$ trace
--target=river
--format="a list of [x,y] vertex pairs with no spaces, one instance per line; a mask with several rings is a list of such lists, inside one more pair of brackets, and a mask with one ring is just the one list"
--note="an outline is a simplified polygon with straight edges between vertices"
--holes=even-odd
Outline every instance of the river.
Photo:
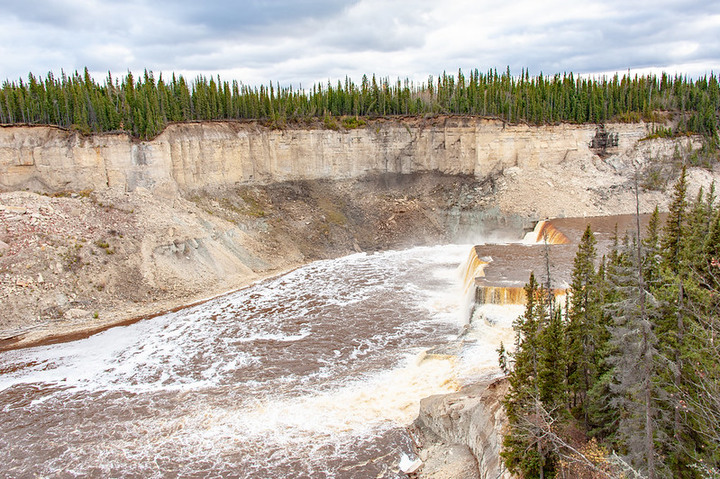
[[[504,323],[484,322],[459,339],[467,320],[458,268],[471,246],[449,245],[351,256],[309,264],[281,277],[270,279],[195,307],[110,330],[80,341],[0,353],[0,448],[3,452],[2,477],[160,477],[325,478],[405,477],[396,466],[402,453],[411,453],[411,442],[404,427],[413,421],[422,397],[456,390],[462,381],[496,372],[496,342],[510,337],[510,315],[498,312]],[[454,354],[425,354],[447,350]]]

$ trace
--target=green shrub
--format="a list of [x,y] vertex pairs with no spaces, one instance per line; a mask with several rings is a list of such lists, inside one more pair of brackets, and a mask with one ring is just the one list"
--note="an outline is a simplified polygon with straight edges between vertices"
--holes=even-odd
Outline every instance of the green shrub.
[[345,129],[355,129],[366,125],[366,123],[363,119],[359,119],[359,118],[355,116],[349,117],[343,117],[342,124]]

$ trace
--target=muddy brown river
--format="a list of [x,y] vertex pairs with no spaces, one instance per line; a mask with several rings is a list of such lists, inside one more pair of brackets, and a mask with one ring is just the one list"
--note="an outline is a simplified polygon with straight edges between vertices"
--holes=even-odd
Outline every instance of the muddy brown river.
[[[116,328],[79,341],[0,353],[0,477],[256,478],[405,478],[397,466],[402,455],[412,453],[411,439],[404,428],[416,417],[422,397],[456,390],[462,383],[498,374],[496,350],[500,342],[513,344],[512,322],[524,309],[515,298],[470,308],[476,287],[519,292],[531,269],[543,271],[551,264],[556,288],[563,289],[577,244],[588,222],[593,226],[600,251],[608,250],[616,224],[621,234],[635,223],[631,215],[605,218],[565,219],[539,223],[535,232],[508,240],[511,244],[449,245],[351,256],[312,263],[293,272],[188,309]],[[559,244],[545,249],[541,232],[550,230]]]
[[[494,373],[497,335],[508,335],[509,324],[458,340],[464,323],[462,286],[457,269],[471,247],[454,245],[357,255],[316,263],[193,308],[109,330],[81,341],[0,353],[0,448],[3,452],[0,477],[115,477],[146,478],[161,477],[324,478],[405,477],[396,466],[402,453],[411,453],[411,444],[404,427],[414,420],[421,397],[454,390],[462,378]],[[463,344],[456,355],[425,355],[428,349]]]

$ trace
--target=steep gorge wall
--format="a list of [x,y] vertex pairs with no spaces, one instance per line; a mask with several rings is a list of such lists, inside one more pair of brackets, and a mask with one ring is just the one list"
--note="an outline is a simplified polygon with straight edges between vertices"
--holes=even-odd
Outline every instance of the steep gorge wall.
[[[335,257],[353,252],[478,240],[486,235],[511,236],[540,218],[630,213],[635,210],[632,176],[637,160],[670,156],[689,139],[639,141],[647,135],[647,124],[607,125],[608,130],[619,134],[620,144],[601,159],[588,145],[596,130],[594,125],[562,125],[534,127],[463,117],[423,119],[374,120],[362,128],[341,131],[294,127],[274,131],[253,123],[213,122],[170,125],[157,139],[139,142],[123,134],[84,135],[54,127],[0,126],[0,302],[11,305],[0,318],[0,331],[44,324],[51,330],[59,319],[95,311],[102,320],[139,309],[155,311],[239,287],[259,277],[317,259]],[[666,208],[668,195],[660,189],[642,193],[641,212]],[[689,173],[691,186],[707,185],[719,175],[696,168]],[[81,194],[47,196],[34,193],[76,192]]]
[[[481,178],[508,167],[535,167],[558,164],[564,161],[593,156],[587,144],[595,133],[594,125],[561,125],[534,127],[523,125],[507,125],[499,121],[468,118],[446,118],[431,120],[376,120],[361,128],[350,130],[307,129],[291,127],[281,130],[272,130],[252,123],[218,122],[178,124],[169,126],[161,135],[151,141],[137,141],[124,134],[103,134],[87,136],[53,127],[0,127],[0,190],[26,189],[46,192],[114,189],[127,192],[142,187],[165,196],[173,196],[180,190],[248,184],[264,184],[289,180],[358,178],[372,173],[408,173],[434,171],[450,174],[466,174]],[[638,140],[647,135],[647,126],[643,124],[617,124],[608,127],[619,134],[620,142],[617,152],[621,154],[635,147]]]

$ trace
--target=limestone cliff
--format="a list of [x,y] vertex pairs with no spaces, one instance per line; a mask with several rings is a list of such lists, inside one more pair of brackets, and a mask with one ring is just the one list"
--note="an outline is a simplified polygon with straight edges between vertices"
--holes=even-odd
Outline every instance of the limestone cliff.
[[[595,125],[560,125],[537,127],[504,124],[500,121],[453,117],[429,120],[375,121],[365,127],[343,131],[295,128],[272,130],[253,123],[219,122],[173,124],[151,141],[137,141],[124,134],[102,134],[87,136],[53,127],[0,127],[0,190],[26,189],[46,192],[115,189],[130,191],[142,187],[163,195],[174,195],[177,191],[209,187],[223,187],[243,183],[263,184],[292,180],[357,178],[369,174],[435,171],[448,174],[464,174],[482,178],[509,167],[536,168],[579,159],[588,160],[594,156],[588,145],[595,132]],[[620,143],[613,153],[623,155],[636,147],[638,140],[647,135],[647,126],[643,124],[618,124],[607,127],[619,134]]]

